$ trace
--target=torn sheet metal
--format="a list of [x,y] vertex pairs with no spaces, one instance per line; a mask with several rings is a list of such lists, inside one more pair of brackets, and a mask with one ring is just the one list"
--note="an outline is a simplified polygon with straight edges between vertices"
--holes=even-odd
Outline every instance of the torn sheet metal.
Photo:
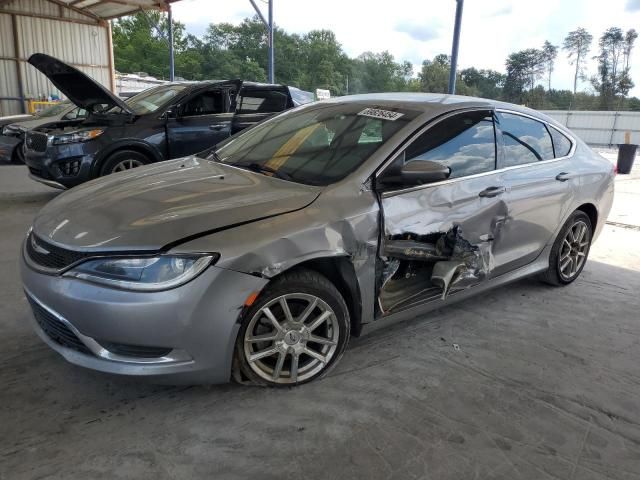
[[378,300],[381,311],[386,313],[425,298],[433,297],[435,292],[443,300],[453,290],[464,289],[481,282],[493,268],[493,258],[491,252],[491,236],[485,236],[486,240],[473,244],[464,237],[461,226],[457,225],[445,232],[436,232],[424,235],[406,233],[406,238],[385,240],[382,251],[387,260],[383,270],[383,279]]

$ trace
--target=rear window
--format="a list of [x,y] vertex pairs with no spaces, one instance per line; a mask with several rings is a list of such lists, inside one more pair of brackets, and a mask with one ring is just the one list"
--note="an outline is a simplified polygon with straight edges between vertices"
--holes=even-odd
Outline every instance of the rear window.
[[288,107],[288,96],[282,92],[271,90],[252,90],[245,93],[241,92],[236,113],[244,114],[255,113],[271,113],[283,111]]
[[516,114],[498,112],[497,117],[498,117],[503,139],[505,157],[503,166],[511,166],[532,163],[539,161],[553,159],[554,155],[552,140],[545,124],[536,120]]
[[551,126],[549,129],[552,137],[555,151],[555,157],[558,158],[563,157],[568,155],[571,149],[572,145],[571,141],[563,134]]

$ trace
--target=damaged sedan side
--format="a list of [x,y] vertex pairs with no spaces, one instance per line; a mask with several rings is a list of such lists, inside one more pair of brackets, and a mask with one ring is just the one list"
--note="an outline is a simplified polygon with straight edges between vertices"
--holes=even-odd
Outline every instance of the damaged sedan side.
[[531,274],[543,273],[548,282],[561,286],[577,279],[593,242],[612,203],[612,167],[554,121],[521,107],[473,98],[420,94],[375,94],[333,99],[284,112],[224,142],[211,152],[108,176],[59,196],[38,216],[24,244],[22,268],[24,287],[34,311],[36,331],[47,343],[73,363],[122,375],[144,375],[169,383],[222,382],[231,379],[274,386],[303,384],[327,374],[339,361],[351,336],[358,335],[375,319],[410,317]]

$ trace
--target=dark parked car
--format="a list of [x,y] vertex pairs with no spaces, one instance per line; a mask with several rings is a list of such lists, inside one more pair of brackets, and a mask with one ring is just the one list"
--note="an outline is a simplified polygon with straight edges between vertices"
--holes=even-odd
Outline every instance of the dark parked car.
[[563,126],[544,115],[516,105],[468,97],[407,93],[359,95],[319,102],[279,114],[216,147],[206,158],[192,156],[109,176],[61,194],[40,212],[24,242],[21,270],[25,291],[34,312],[34,328],[43,340],[72,363],[102,371],[175,383],[223,382],[232,378],[267,385],[296,385],[324,376],[339,361],[349,340],[374,320],[410,318],[527,276],[540,274],[546,282],[559,286],[574,282],[585,266],[591,244],[603,227],[613,201],[614,167]]
[[87,112],[86,110],[76,106],[68,101],[66,101],[50,107],[35,115],[25,116],[22,120],[12,123],[4,125],[0,130],[0,161],[17,163],[24,162],[23,142],[27,131],[37,127],[41,127],[49,125],[53,123],[74,121],[86,118]]
[[197,153],[215,145],[232,134],[256,123],[277,112],[313,101],[313,94],[283,85],[251,83],[235,80],[171,83],[147,90],[124,101],[114,95],[80,71],[48,55],[34,53],[28,62],[46,75],[56,87],[74,103],[90,112],[86,120],[71,123],[47,125],[27,132],[25,144],[25,159],[33,179],[57,188],[68,188],[97,177],[155,162]]

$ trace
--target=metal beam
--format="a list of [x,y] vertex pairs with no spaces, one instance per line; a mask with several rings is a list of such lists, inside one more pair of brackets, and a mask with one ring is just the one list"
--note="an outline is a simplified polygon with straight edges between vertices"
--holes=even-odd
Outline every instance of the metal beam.
[[96,26],[101,24],[99,21],[83,20],[63,17],[63,18],[51,15],[29,13],[22,11],[11,10],[0,7],[0,13],[7,14],[11,14],[31,18],[38,18],[51,20],[55,20],[64,22],[80,24]]
[[169,3],[168,8],[168,35],[169,57],[169,74],[170,80],[172,83],[175,79],[174,39],[173,31],[172,12],[171,6]]
[[257,5],[254,0],[249,0],[257,14],[265,26],[267,30],[268,54],[268,80],[271,84],[275,82],[274,65],[274,39],[273,16],[273,0],[268,0],[268,19],[266,19]]
[[268,79],[270,83],[275,83],[274,58],[274,40],[273,17],[273,0],[268,0],[268,23],[269,21],[268,30]]
[[457,66],[459,45],[459,41],[463,8],[464,0],[456,0],[457,5],[456,6],[455,23],[452,47],[450,71],[448,90],[449,94],[455,94],[456,82]]
[[21,68],[20,55],[20,48],[18,26],[17,20],[17,16],[11,14],[13,41],[14,39],[14,51],[16,70],[17,74],[16,75],[17,81],[18,83],[19,95],[21,99],[20,105],[22,113],[26,113],[25,104],[24,88],[22,72]]
[[77,13],[94,19],[98,21],[102,20],[100,17],[92,13],[70,5],[60,0],[45,0],[51,3],[58,5],[73,11]]

